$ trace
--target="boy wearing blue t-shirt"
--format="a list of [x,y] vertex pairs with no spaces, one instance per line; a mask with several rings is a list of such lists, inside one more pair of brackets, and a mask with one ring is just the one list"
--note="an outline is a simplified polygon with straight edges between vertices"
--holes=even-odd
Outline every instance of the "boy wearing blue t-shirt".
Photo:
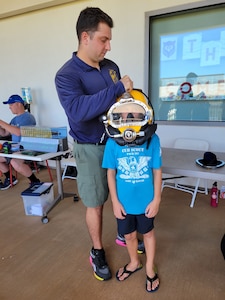
[[[127,109],[132,111],[124,112],[124,103],[122,108],[116,107],[112,114],[110,126],[114,124],[119,132],[119,127],[118,123],[121,122],[121,128],[125,129],[122,134],[125,139],[124,143],[117,139],[120,133],[109,134],[112,138],[108,139],[105,150],[102,164],[103,168],[107,168],[108,183],[115,217],[117,218],[118,232],[125,236],[128,251],[130,258],[130,262],[118,270],[116,276],[119,281],[123,281],[135,272],[143,268],[137,253],[138,240],[137,237],[137,232],[143,234],[146,254],[147,258],[146,263],[146,273],[147,277],[146,284],[146,291],[151,292],[156,291],[159,287],[159,279],[154,266],[155,246],[156,244],[154,230],[154,218],[158,212],[161,199],[161,182],[162,174],[161,167],[162,163],[161,158],[160,138],[154,133],[156,126],[152,133],[151,126],[155,126],[148,120],[144,121],[145,116],[135,119],[135,114],[138,115],[136,111],[140,112],[140,106],[137,110],[133,104],[128,103]],[[135,139],[131,142],[126,142],[126,136],[130,137],[132,135],[137,135]],[[134,132],[138,128],[139,123],[142,125],[147,122],[138,133]],[[150,129],[151,134],[147,134],[146,127]],[[142,139],[144,134],[147,140]],[[114,123],[113,117],[117,119]],[[129,115],[129,122],[126,121]]]

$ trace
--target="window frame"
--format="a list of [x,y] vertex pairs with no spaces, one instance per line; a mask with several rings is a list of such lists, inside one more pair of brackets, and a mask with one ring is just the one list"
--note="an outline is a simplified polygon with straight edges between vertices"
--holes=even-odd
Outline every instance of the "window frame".
[[[151,31],[150,25],[151,21],[157,17],[162,17],[166,15],[167,19],[170,14],[172,18],[176,13],[182,14],[186,14],[194,9],[196,12],[199,8],[200,13],[204,8],[208,9],[218,7],[219,4],[225,7],[225,2],[220,0],[218,1],[215,0],[212,5],[212,2],[207,0],[207,1],[196,2],[183,5],[175,6],[158,10],[147,12],[145,14],[145,62],[146,62],[145,66],[144,79],[145,77],[144,87],[152,103],[153,107],[155,102],[151,99],[152,94],[150,81],[151,67],[152,69],[151,63],[152,57],[150,41],[150,29]],[[210,120],[203,121],[197,120],[162,120],[158,119],[155,121],[159,124],[174,125],[192,125],[197,126],[195,125],[204,126],[224,126],[225,122],[224,120],[220,121]],[[159,101],[159,97],[158,99],[155,101]],[[223,101],[225,102],[225,98]],[[158,87],[159,89],[159,84]]]

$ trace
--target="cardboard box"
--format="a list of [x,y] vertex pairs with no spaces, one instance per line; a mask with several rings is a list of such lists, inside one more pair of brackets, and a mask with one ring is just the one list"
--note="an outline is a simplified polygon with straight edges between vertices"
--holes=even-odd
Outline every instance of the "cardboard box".
[[53,183],[46,182],[44,183],[38,183],[27,189],[21,193],[21,195],[23,199],[25,214],[27,215],[40,216],[45,216],[53,204],[54,200],[54,198]]
[[27,126],[22,126],[20,127],[21,133],[21,138],[20,145],[22,145],[25,150],[31,150],[45,152],[53,152],[64,151],[68,150],[67,130],[67,126],[61,127],[55,127],[51,128],[49,127]]

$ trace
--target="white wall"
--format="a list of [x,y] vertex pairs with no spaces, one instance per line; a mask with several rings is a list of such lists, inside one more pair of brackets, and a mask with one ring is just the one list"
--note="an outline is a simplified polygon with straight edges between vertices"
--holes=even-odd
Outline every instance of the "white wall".
[[[39,125],[46,126],[61,126],[68,125],[64,112],[59,103],[54,84],[55,73],[77,48],[77,41],[75,31],[76,20],[81,10],[88,6],[98,6],[112,16],[114,22],[112,46],[111,52],[106,56],[116,61],[120,67],[122,75],[128,74],[133,79],[135,87],[145,89],[145,71],[146,65],[145,58],[145,12],[166,8],[173,6],[195,3],[197,1],[185,0],[174,0],[171,4],[166,0],[143,0],[139,1],[133,0],[116,0],[112,1],[106,0],[80,0],[71,3],[15,16],[0,20],[0,100],[4,101],[12,94],[16,93],[21,94],[21,87],[29,86],[32,90],[33,100],[31,111],[35,116]],[[225,127],[177,126],[159,125],[157,133],[160,135],[162,146],[171,146],[175,138],[180,136],[202,138],[209,140],[212,151],[223,151],[225,147]],[[11,121],[12,115],[7,106],[1,104],[0,117],[6,121]],[[206,0],[197,2],[201,4]]]

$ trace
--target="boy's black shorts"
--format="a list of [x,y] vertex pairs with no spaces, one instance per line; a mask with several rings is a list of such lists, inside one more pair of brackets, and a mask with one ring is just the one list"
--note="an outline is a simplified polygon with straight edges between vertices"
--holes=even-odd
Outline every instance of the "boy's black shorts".
[[125,218],[126,219],[117,219],[118,233],[123,235],[131,233],[135,231],[139,232],[140,234],[144,234],[150,231],[154,228],[154,217],[152,218],[148,218],[144,215],[146,214],[135,215],[127,214]]

